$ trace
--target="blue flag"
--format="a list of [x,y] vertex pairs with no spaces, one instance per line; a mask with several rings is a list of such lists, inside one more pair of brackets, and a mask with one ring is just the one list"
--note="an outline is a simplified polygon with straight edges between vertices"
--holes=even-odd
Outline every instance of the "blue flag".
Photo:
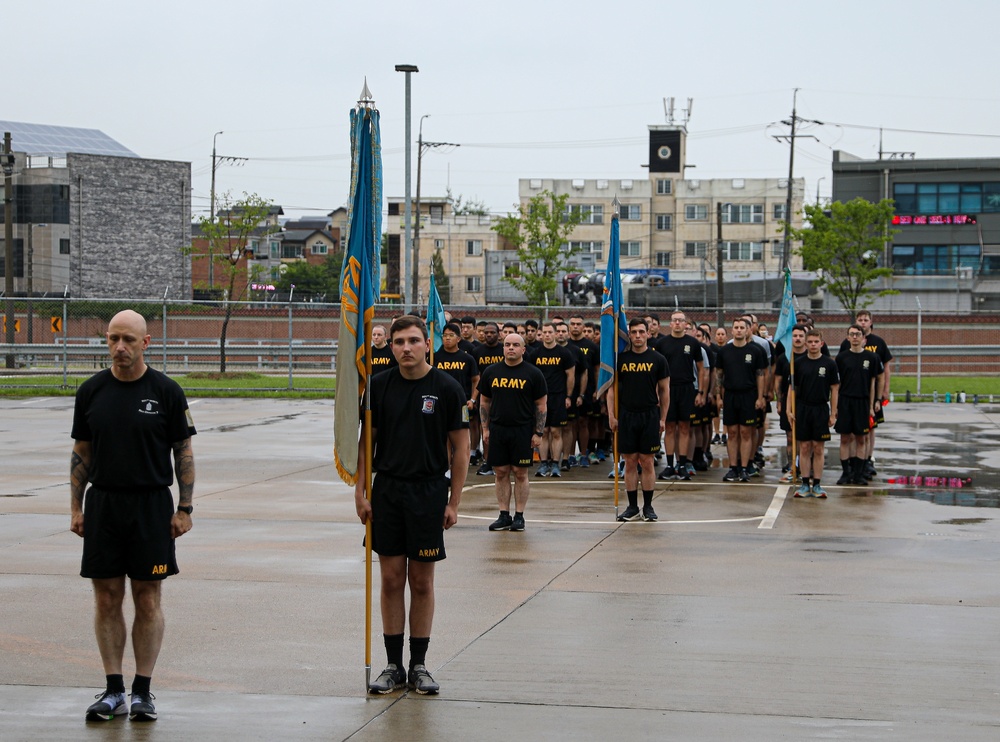
[[791,360],[792,354],[792,330],[797,321],[792,290],[790,270],[786,267],[784,277],[784,286],[780,314],[774,338],[775,343],[781,343],[787,359]]
[[616,214],[612,219],[607,268],[604,283],[601,322],[600,366],[598,378],[598,396],[605,394],[614,381],[617,355],[628,347],[629,340],[628,325],[623,305],[623,296],[619,262],[620,257],[619,221]]
[[382,201],[382,171],[378,112],[375,108],[360,107],[351,111],[351,137],[352,171],[347,232],[348,238],[341,279],[341,318],[336,364],[335,440],[334,449],[336,467],[343,481],[352,486],[358,481],[359,428],[361,423],[361,403],[367,382],[367,367],[370,363],[371,347],[371,326],[379,291]]
[[430,278],[430,287],[428,300],[427,321],[430,334],[431,346],[434,352],[441,349],[443,342],[442,335],[446,320],[444,309],[436,286],[435,277],[432,270]]

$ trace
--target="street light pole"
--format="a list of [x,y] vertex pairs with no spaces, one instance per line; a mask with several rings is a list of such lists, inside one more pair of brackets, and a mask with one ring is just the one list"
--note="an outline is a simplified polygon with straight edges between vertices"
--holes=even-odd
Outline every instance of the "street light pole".
[[725,321],[724,314],[724,306],[725,302],[724,293],[724,279],[723,275],[724,253],[722,237],[722,225],[723,203],[719,202],[717,205],[717,244],[716,267],[717,293],[717,326],[722,327]]
[[429,113],[421,116],[418,128],[418,158],[415,209],[416,215],[414,227],[413,254],[411,283],[413,300],[416,304],[418,295],[419,277],[420,243],[421,215],[421,174],[422,156],[424,149],[422,134],[422,128],[423,120],[429,117]]
[[410,310],[409,302],[411,298],[415,301],[415,286],[413,296],[406,291],[407,277],[412,273],[410,269],[413,249],[411,215],[411,168],[412,164],[411,149],[412,140],[411,117],[411,73],[419,72],[417,65],[396,64],[394,70],[405,73],[405,182],[404,215],[405,238],[404,269],[400,281],[400,291],[404,310]]
[[[5,267],[5,321],[6,325],[5,340],[10,347],[14,344],[15,336],[15,323],[13,295],[14,291],[13,208],[13,188],[12,179],[14,167],[14,156],[12,152],[11,132],[4,132],[4,152],[2,158],[2,166],[4,177],[4,202]],[[15,368],[15,355],[11,352],[6,355],[6,368],[11,369]]]

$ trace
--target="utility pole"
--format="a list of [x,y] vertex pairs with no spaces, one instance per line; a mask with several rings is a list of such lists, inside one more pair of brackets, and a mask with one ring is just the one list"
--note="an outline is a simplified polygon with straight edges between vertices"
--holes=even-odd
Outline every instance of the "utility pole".
[[799,89],[795,88],[793,92],[793,107],[791,119],[781,122],[790,127],[790,134],[774,136],[775,140],[787,140],[790,146],[789,169],[785,210],[785,226],[780,271],[782,275],[788,266],[790,254],[790,231],[792,220],[793,183],[795,142],[796,138],[810,138],[816,140],[815,136],[797,134],[796,129],[799,122],[812,123],[822,125],[822,121],[803,119],[797,116],[797,93]]
[[[5,342],[10,346],[14,345],[15,335],[15,323],[13,294],[14,290],[13,207],[13,188],[12,179],[14,167],[14,156],[12,152],[11,132],[4,132],[4,150],[2,158],[2,166],[4,177],[4,202],[5,276],[5,321],[6,325]],[[6,355],[6,368],[11,369],[15,368],[15,355],[11,352]]]
[[724,281],[723,272],[724,256],[722,226],[723,202],[717,203],[717,246],[716,265],[717,297],[717,327],[723,327],[725,322],[724,313],[724,306],[725,302],[724,293]]
[[404,207],[405,237],[404,268],[400,280],[400,290],[403,307],[405,311],[409,311],[412,299],[414,312],[416,308],[415,284],[412,294],[406,290],[407,280],[406,276],[410,274],[413,248],[412,236],[411,169],[412,164],[411,147],[412,138],[411,127],[411,73],[419,72],[417,65],[397,64],[394,70],[405,74],[405,186]]
[[[215,220],[216,174],[217,165],[216,144],[216,140],[219,135],[225,133],[222,131],[217,131],[213,136],[211,179],[210,208],[210,221],[214,226]],[[209,239],[209,289],[214,288],[214,259],[212,253],[212,241]]]
[[421,172],[422,156],[425,150],[440,147],[458,147],[458,144],[443,142],[427,142],[422,139],[422,122],[431,115],[427,114],[421,117],[418,129],[418,161],[415,207],[416,215],[414,230],[412,276],[413,298],[415,304],[418,296],[419,276],[420,242],[421,216]]

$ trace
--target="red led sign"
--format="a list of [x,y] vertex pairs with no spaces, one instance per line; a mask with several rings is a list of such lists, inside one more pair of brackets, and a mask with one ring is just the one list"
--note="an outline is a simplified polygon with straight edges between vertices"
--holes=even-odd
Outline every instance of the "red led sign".
[[895,225],[927,225],[976,224],[977,222],[975,215],[960,214],[956,215],[894,215],[892,222]]

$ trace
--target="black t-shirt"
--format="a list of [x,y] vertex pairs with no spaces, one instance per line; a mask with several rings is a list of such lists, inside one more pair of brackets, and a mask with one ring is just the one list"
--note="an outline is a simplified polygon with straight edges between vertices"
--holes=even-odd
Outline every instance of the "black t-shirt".
[[478,388],[481,395],[491,400],[489,421],[504,426],[518,426],[533,425],[535,418],[535,401],[547,395],[547,389],[544,375],[534,366],[522,360],[518,365],[510,366],[505,362],[494,364],[482,371]]
[[396,367],[371,379],[371,405],[372,421],[376,434],[374,445],[373,470],[401,478],[424,479],[443,475],[449,468],[446,440],[450,431],[468,428],[467,398],[458,382],[445,373],[432,368],[421,379],[409,380],[404,378]]
[[472,354],[481,372],[491,365],[504,362],[504,353],[502,344],[498,343],[492,347],[484,344],[477,345]]
[[805,355],[795,358],[796,370],[796,401],[801,404],[814,405],[825,405],[829,401],[831,387],[840,383],[837,365],[833,359],[820,354],[818,358],[812,359]]
[[467,399],[472,399],[472,378],[479,375],[478,366],[474,358],[468,353],[461,350],[451,353],[443,349],[434,353],[434,367],[446,373],[457,381],[462,387]]
[[[871,333],[864,338],[864,349],[872,352],[876,354],[884,367],[893,357],[885,341],[873,333]],[[849,352],[850,348],[849,340],[845,338],[840,347],[840,352]]]
[[600,350],[598,345],[587,337],[582,337],[578,339],[569,338],[569,343],[578,350],[587,361],[588,379],[586,393],[591,394],[596,391],[597,380],[600,364]]
[[373,376],[399,365],[394,356],[390,345],[386,344],[382,349],[378,348],[373,345],[371,348],[372,358],[372,372]]
[[458,344],[459,350],[465,351],[471,355],[473,351],[478,344],[464,339],[459,339]]
[[847,397],[869,399],[870,393],[870,381],[882,374],[882,365],[877,355],[871,351],[863,350],[857,353],[848,350],[837,354],[836,361],[841,382],[840,396]]
[[[774,346],[774,354],[777,356],[785,356],[786,352],[782,342],[778,341]],[[820,348],[821,355],[828,357],[832,357],[829,348],[825,340]],[[796,358],[799,356],[796,353]],[[775,371],[776,375],[777,371]]]
[[546,348],[543,344],[527,362],[533,364],[542,372],[545,379],[548,394],[554,396],[563,396],[567,395],[566,374],[567,370],[574,369],[574,362],[571,354],[566,348],[556,345],[551,348]]
[[617,366],[619,373],[617,388],[619,411],[644,412],[656,407],[659,403],[658,390],[658,383],[663,379],[671,377],[671,372],[668,362],[662,355],[648,347],[642,354],[628,349],[617,355]]
[[82,384],[77,391],[71,437],[78,441],[90,441],[92,453],[89,481],[99,489],[127,491],[150,490],[172,486],[174,478],[171,457],[172,445],[196,434],[184,393],[178,384],[161,372],[148,368],[141,378],[130,382],[118,381],[109,369],[97,373]]
[[653,348],[666,358],[669,366],[672,385],[691,384],[696,381],[695,363],[703,361],[700,342],[687,335],[676,337],[669,335],[660,335]]
[[765,353],[761,347],[753,342],[748,342],[740,348],[731,342],[722,347],[717,356],[717,368],[721,369],[723,376],[723,386],[726,391],[757,391],[757,383],[758,371],[769,369],[769,362]]
[[[775,364],[774,375],[781,378],[781,393],[780,398],[787,398],[787,394],[790,384],[790,374],[791,370],[789,360],[783,351],[776,354],[778,356]],[[804,352],[795,354],[796,370],[801,358],[805,357],[807,353]]]

